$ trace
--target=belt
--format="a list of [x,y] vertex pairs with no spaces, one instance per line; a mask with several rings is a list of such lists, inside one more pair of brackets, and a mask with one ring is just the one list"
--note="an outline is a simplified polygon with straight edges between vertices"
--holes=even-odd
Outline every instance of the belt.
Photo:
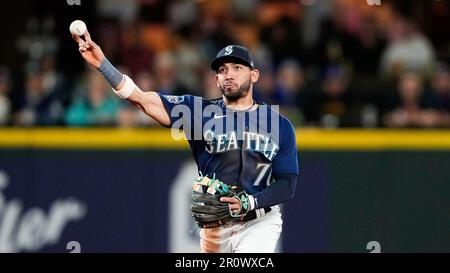
[[246,214],[246,215],[243,220],[245,222],[250,221],[263,216],[268,213],[272,210],[271,207],[266,207],[268,208],[263,208],[252,210]]

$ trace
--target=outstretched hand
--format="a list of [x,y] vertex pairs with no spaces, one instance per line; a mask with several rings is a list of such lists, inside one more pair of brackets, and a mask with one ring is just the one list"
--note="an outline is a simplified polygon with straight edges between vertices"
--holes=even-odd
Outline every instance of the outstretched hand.
[[85,59],[87,63],[98,69],[105,58],[103,53],[101,49],[96,43],[91,40],[91,37],[87,29],[84,35],[86,41],[81,38],[80,36],[73,34],[72,36],[74,40],[78,43],[79,47],[79,51],[84,59]]

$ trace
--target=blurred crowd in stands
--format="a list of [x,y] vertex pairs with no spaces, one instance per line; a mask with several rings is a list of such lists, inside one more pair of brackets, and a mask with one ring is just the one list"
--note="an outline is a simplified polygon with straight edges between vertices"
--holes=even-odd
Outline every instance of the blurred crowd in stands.
[[[142,0],[138,1],[98,0],[95,5],[96,24],[89,24],[89,18],[68,18],[65,33],[58,33],[55,26],[59,21],[51,17],[38,18],[30,17],[20,38],[11,45],[16,53],[24,56],[22,67],[17,71],[0,62],[0,126],[119,126],[123,127],[154,126],[154,122],[127,103],[118,99],[100,73],[84,64],[76,43],[60,36],[69,36],[68,25],[74,19],[85,20],[92,35],[110,61],[122,72],[131,76],[142,90],[155,90],[169,94],[193,94],[211,99],[221,97],[209,64],[219,49],[230,44],[242,44],[252,51],[262,76],[255,87],[255,97],[269,104],[280,105],[281,112],[289,117],[296,126],[335,128],[347,127],[450,128],[450,23],[450,4],[445,1],[412,1],[400,8],[392,1],[381,1],[381,6],[369,6],[365,0],[282,0],[278,1],[250,0],[180,0],[174,1]],[[69,68],[82,64],[80,71]],[[71,45],[60,46],[63,42]]]

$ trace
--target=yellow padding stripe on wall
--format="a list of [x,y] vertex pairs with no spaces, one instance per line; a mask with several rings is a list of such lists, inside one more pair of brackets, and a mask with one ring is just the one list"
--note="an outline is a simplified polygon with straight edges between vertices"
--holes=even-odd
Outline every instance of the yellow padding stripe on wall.
[[[62,148],[85,149],[157,148],[164,149],[188,149],[189,145],[185,140],[174,141],[171,129],[120,129],[54,128],[18,129],[14,128],[2,128],[0,132],[0,148],[51,148],[58,149]],[[296,129],[297,139],[297,145],[300,150],[373,150],[396,149],[419,150],[450,150],[450,130],[352,130],[339,130],[305,129]]]
[[98,148],[102,149],[121,148],[151,148],[174,149],[185,149],[189,147],[188,143],[184,140],[176,141],[171,137],[171,130],[167,129],[88,129],[84,128],[80,129],[52,128],[47,129],[4,129],[0,130],[0,147],[9,147],[16,148],[23,147],[46,148]]
[[419,150],[450,150],[450,130],[393,130],[389,129],[369,130],[350,130],[352,129],[338,130],[307,129],[305,130],[297,130],[297,145],[301,151],[303,149],[324,150],[373,150],[396,149]]

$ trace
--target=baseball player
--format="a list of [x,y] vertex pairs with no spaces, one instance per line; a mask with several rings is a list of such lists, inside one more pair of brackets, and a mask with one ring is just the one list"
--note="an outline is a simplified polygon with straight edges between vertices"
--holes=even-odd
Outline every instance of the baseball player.
[[109,62],[98,45],[93,42],[87,30],[83,40],[80,36],[72,35],[79,46],[79,51],[84,59],[101,73],[112,87],[117,96],[127,100],[163,126],[172,128],[176,125],[184,130],[200,173],[209,175],[219,179],[228,185],[241,188],[245,194],[245,200],[232,197],[220,197],[221,203],[226,203],[231,213],[240,216],[234,224],[200,227],[200,244],[202,252],[274,252],[282,229],[282,219],[278,205],[294,196],[297,178],[299,174],[295,133],[293,126],[290,122],[271,107],[264,103],[253,99],[253,86],[258,80],[260,74],[249,51],[244,46],[230,45],[222,49],[211,63],[211,67],[216,73],[216,82],[222,93],[222,99],[210,100],[190,95],[171,96],[152,91],[142,91],[128,76],[121,73]]

